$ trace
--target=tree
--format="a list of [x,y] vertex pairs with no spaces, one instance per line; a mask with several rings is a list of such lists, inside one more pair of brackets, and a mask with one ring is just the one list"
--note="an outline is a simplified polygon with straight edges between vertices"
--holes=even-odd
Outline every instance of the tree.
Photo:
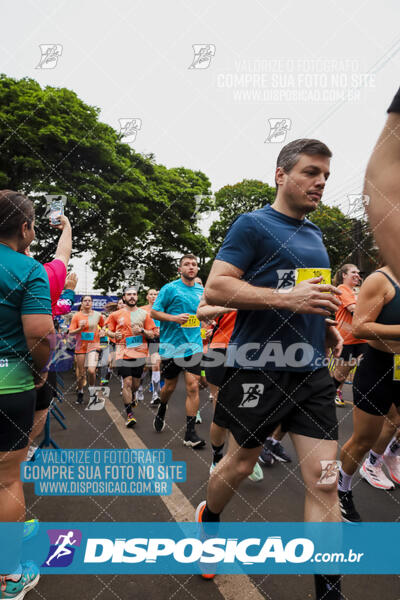
[[36,212],[37,242],[34,248],[35,257],[43,262],[53,256],[58,235],[51,230],[44,216],[46,211],[46,194],[66,195],[67,200],[66,211],[73,227],[73,255],[89,250],[93,253],[93,264],[98,270],[96,284],[107,290],[117,286],[123,277],[123,270],[132,268],[142,272],[141,263],[145,262],[145,280],[160,284],[174,272],[171,259],[174,254],[188,251],[208,254],[208,243],[196,225],[196,194],[209,194],[210,183],[203,173],[181,168],[171,170],[156,164],[153,155],[143,156],[135,152],[112,127],[99,121],[99,109],[85,104],[72,90],[48,87],[44,89],[33,79],[16,80],[1,74],[0,79],[0,142],[2,149],[0,157],[0,187],[19,190],[29,195],[34,200]]

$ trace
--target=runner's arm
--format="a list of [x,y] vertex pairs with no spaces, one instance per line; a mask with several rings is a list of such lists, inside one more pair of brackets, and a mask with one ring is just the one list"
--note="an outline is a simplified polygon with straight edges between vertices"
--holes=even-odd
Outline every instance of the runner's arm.
[[180,315],[174,315],[152,309],[150,314],[151,318],[157,320],[162,321],[179,322],[177,318]]
[[321,277],[302,282],[293,288],[290,292],[282,294],[271,288],[254,286],[240,278],[245,274],[241,269],[225,261],[215,260],[206,284],[204,294],[207,304],[249,310],[285,309],[294,312],[316,314],[327,316],[336,311],[341,302],[331,294],[341,295],[341,291],[333,286],[319,284]]
[[373,273],[365,281],[361,287],[355,311],[353,315],[352,328],[352,332],[355,337],[372,340],[377,340],[388,339],[393,340],[400,337],[400,325],[387,325],[375,322],[383,306],[385,298],[383,290],[389,288],[383,288],[382,283],[382,278],[379,274]]
[[398,234],[400,230],[400,198],[399,194],[400,186],[400,112],[390,112],[385,125],[371,156],[366,172],[364,186],[364,193],[369,197],[369,201],[367,210],[373,234],[385,259],[385,263],[389,265],[396,277],[400,279],[400,246],[398,242]]
[[65,215],[61,215],[60,220],[61,224],[57,226],[52,226],[56,228],[62,229],[62,233],[59,240],[56,251],[55,255],[55,259],[62,261],[65,265],[67,267],[70,259],[72,247],[72,231],[70,223],[68,219]]
[[220,306],[216,306],[208,305],[206,301],[202,298],[199,304],[196,315],[199,320],[203,321],[207,324],[211,322],[217,317],[234,311],[234,309],[229,308]]
[[55,332],[51,315],[43,314],[22,314],[21,317],[24,334],[29,351],[32,357],[34,367],[34,371],[36,375],[42,372],[48,363],[53,344],[51,338]]

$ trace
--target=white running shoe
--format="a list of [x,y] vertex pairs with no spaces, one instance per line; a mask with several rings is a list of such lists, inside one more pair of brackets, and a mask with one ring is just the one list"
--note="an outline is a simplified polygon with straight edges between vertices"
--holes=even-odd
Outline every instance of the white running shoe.
[[398,456],[384,455],[383,459],[386,467],[389,473],[390,478],[396,483],[400,485],[400,457]]
[[390,490],[395,488],[393,483],[388,478],[385,474],[382,467],[382,462],[377,465],[370,465],[366,458],[359,471],[362,477],[372,486],[378,489]]
[[136,392],[135,397],[137,402],[142,402],[144,400],[144,396],[143,389],[144,388],[140,387],[139,388]]
[[258,463],[256,461],[252,474],[248,476],[249,479],[254,482],[258,482],[262,480],[263,480],[264,477],[262,469]]

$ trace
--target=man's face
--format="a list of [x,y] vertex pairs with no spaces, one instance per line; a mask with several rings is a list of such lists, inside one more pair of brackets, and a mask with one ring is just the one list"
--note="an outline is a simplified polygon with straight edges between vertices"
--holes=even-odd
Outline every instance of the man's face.
[[124,294],[124,300],[126,305],[132,307],[136,305],[137,303],[137,292],[133,291],[129,291]]
[[289,173],[285,173],[281,167],[278,167],[276,173],[276,180],[279,185],[279,191],[291,209],[297,210],[306,214],[316,210],[321,200],[325,185],[329,175],[330,158],[322,155],[317,155],[309,156],[305,154],[301,154],[299,159]]
[[196,277],[199,270],[196,260],[187,258],[183,260],[179,268],[179,272],[183,278],[192,281]]
[[150,305],[152,305],[155,301],[157,297],[158,293],[158,291],[156,290],[149,290],[148,294],[147,295],[147,300]]
[[82,301],[82,308],[89,309],[90,309],[92,305],[92,301],[91,297],[84,297]]

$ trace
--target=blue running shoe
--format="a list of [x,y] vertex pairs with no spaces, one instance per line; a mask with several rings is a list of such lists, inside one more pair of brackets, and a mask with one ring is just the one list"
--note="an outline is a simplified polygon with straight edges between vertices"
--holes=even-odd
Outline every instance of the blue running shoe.
[[4,576],[0,576],[0,600],[22,600],[27,592],[34,588],[38,583],[40,576],[38,567],[32,561],[28,561],[22,564],[22,575],[18,581],[13,581],[13,579],[9,579]]

